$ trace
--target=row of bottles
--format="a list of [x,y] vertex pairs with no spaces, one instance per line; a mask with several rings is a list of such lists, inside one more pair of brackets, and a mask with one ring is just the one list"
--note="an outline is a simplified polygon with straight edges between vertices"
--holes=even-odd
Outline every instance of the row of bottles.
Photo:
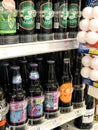
[[[4,94],[6,101],[9,105],[9,109],[6,119],[7,117],[7,122],[11,125],[15,126],[20,125],[26,123],[28,119],[30,124],[42,123],[43,119],[45,115],[45,118],[53,118],[58,116],[59,114],[59,109],[61,113],[71,112],[72,102],[74,98],[74,104],[76,101],[75,108],[76,108],[76,104],[80,102],[80,103],[84,100],[83,91],[79,93],[83,96],[80,96],[81,99],[75,101],[75,99],[76,91],[74,94],[73,78],[71,73],[75,64],[71,64],[71,69],[70,66],[70,59],[71,61],[74,59],[74,55],[71,54],[73,54],[77,55],[77,50],[73,51],[75,52],[66,52],[60,52],[53,54],[48,54],[44,56],[46,57],[42,56],[47,60],[43,62],[44,64],[40,63],[42,58],[34,56],[33,58],[39,60],[37,63],[32,61],[32,58],[28,57],[26,57],[26,59],[22,58],[14,59],[16,60],[12,59],[6,62],[7,61],[3,61],[2,60],[0,69],[2,77],[1,75],[1,85],[4,90]],[[61,65],[61,62],[63,68],[59,68],[60,70],[58,70],[58,66],[56,68],[56,60],[58,61],[57,64]],[[46,78],[41,78],[43,73],[44,72]],[[57,58],[55,61],[53,56],[56,56],[57,54]],[[79,75],[77,80],[81,81]],[[60,60],[59,62],[58,57],[59,55]],[[62,72],[58,74],[58,71]],[[28,61],[30,63],[27,65]],[[77,106],[77,107],[81,107],[82,106]],[[62,74],[61,79],[60,77]],[[48,56],[51,55],[51,57]],[[76,63],[79,64],[79,62]],[[79,57],[81,56],[76,56]],[[59,77],[60,79],[58,80]],[[78,89],[79,91],[79,86]],[[33,123],[32,122],[33,119]]]
[[[16,1],[12,0],[8,2],[7,0],[1,0],[0,9],[1,9],[0,16],[0,34],[1,36],[5,36],[2,41],[2,38],[1,41],[1,45],[4,39],[6,39],[6,42],[10,44],[10,42],[15,44],[15,42],[18,42],[15,35],[14,40],[12,36],[15,34],[19,34],[20,35],[19,40],[19,42],[31,42],[34,40],[36,40],[36,34],[38,34],[38,40],[53,40],[53,32],[55,35],[55,39],[63,39],[67,37],[66,31],[67,32],[76,32],[79,30],[78,25],[80,17],[80,15],[79,11],[81,11],[83,5],[85,6],[85,2],[84,4],[81,4],[81,0],[61,0],[63,1],[55,0],[56,1],[49,0],[51,1],[43,0],[39,0],[35,1],[31,0],[25,0]],[[9,40],[7,41],[8,36],[10,36]]]
[[80,73],[81,65],[81,55],[77,53],[77,49],[72,51],[58,52],[54,53],[50,53],[46,55],[38,56],[33,56],[29,57],[5,60],[1,61],[0,64],[0,76],[1,80],[0,82],[1,86],[0,93],[1,94],[0,98],[1,108],[3,108],[6,106],[6,102],[10,106],[7,115],[3,116],[1,119],[0,124],[1,122],[0,130],[4,130],[7,122],[11,125],[14,126],[18,126],[26,123],[28,119],[30,125],[38,124],[43,122],[45,117],[46,118],[53,118],[59,116],[60,113],[67,113],[71,111],[72,111],[72,107],[74,108],[78,108],[83,107],[83,102],[85,101],[87,111],[85,115],[76,119],[75,122],[75,126],[82,129],[86,129],[86,128],[90,129],[92,126],[93,119],[94,113],[94,98],[87,94],[88,89],[87,85],[82,84],[82,81]]

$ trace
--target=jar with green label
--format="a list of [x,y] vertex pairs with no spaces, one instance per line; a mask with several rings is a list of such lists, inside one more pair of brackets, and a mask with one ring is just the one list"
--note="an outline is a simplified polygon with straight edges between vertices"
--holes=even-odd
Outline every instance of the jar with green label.
[[31,42],[36,40],[36,35],[34,35],[35,33],[35,18],[36,14],[34,2],[33,0],[17,0],[16,5],[18,11],[17,24],[17,31],[19,35],[19,38],[20,42]]
[[68,17],[68,0],[64,0],[58,1],[60,0],[54,0],[53,6],[54,12],[54,23],[53,21],[54,25],[53,27],[54,31],[54,38],[57,39],[63,39],[67,37],[67,23],[68,19],[67,21]]
[[16,35],[15,37],[16,29],[16,18],[17,14],[15,1],[13,0],[1,0],[0,3],[0,44],[10,44],[17,43],[17,39],[18,39]]
[[38,34],[38,40],[42,40],[40,41],[47,40],[53,40],[53,15],[54,17],[53,7],[52,0],[48,1],[49,0],[42,1],[44,0],[37,0],[36,2],[35,0],[36,12],[37,10],[36,21],[36,30]]

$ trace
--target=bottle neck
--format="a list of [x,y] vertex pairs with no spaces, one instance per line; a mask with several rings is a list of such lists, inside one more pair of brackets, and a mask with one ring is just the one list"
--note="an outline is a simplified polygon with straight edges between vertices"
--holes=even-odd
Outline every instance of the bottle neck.
[[17,89],[22,88],[22,79],[20,74],[18,70],[16,71],[15,69],[12,76],[12,83],[13,89]]
[[56,80],[55,68],[55,64],[50,64],[49,67],[48,71],[49,69],[48,74],[48,82],[55,82]]
[[73,84],[74,85],[78,85],[82,87],[82,76],[80,74],[80,70],[78,69],[76,69],[76,71],[74,75]]
[[6,66],[4,66],[3,71],[3,78],[2,85],[5,86],[3,87],[7,89],[9,86],[10,85],[9,80],[9,76],[8,67]]
[[20,69],[21,76],[22,78],[22,82],[23,86],[27,85],[28,80],[28,76],[27,67],[25,63],[22,63]]
[[63,72],[63,80],[68,81],[72,81],[72,78],[70,64],[70,59],[68,58],[69,59],[64,59]]

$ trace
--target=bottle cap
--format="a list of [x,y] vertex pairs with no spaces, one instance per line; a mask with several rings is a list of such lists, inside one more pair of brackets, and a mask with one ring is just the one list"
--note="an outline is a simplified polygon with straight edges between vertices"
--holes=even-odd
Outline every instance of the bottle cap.
[[9,66],[9,63],[5,62],[7,63],[3,63],[3,66]]
[[53,60],[48,60],[47,63],[52,64],[56,62]]
[[38,67],[38,64],[36,63],[30,63],[30,67]]
[[11,69],[15,70],[19,70],[21,68],[18,66],[12,66]]

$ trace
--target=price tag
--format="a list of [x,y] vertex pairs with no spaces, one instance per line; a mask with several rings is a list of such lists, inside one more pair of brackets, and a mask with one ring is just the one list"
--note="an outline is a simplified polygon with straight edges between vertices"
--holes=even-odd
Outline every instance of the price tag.
[[59,123],[60,125],[60,121],[57,119],[55,120],[54,120],[52,125],[56,127],[58,126]]
[[82,111],[81,110],[77,110],[75,113],[76,116],[80,116],[82,113]]
[[89,48],[82,43],[79,43],[78,52],[80,53],[84,53],[88,54],[89,52]]
[[92,96],[93,96],[93,97],[98,99],[98,88],[94,87],[90,85],[89,84],[88,94]]

